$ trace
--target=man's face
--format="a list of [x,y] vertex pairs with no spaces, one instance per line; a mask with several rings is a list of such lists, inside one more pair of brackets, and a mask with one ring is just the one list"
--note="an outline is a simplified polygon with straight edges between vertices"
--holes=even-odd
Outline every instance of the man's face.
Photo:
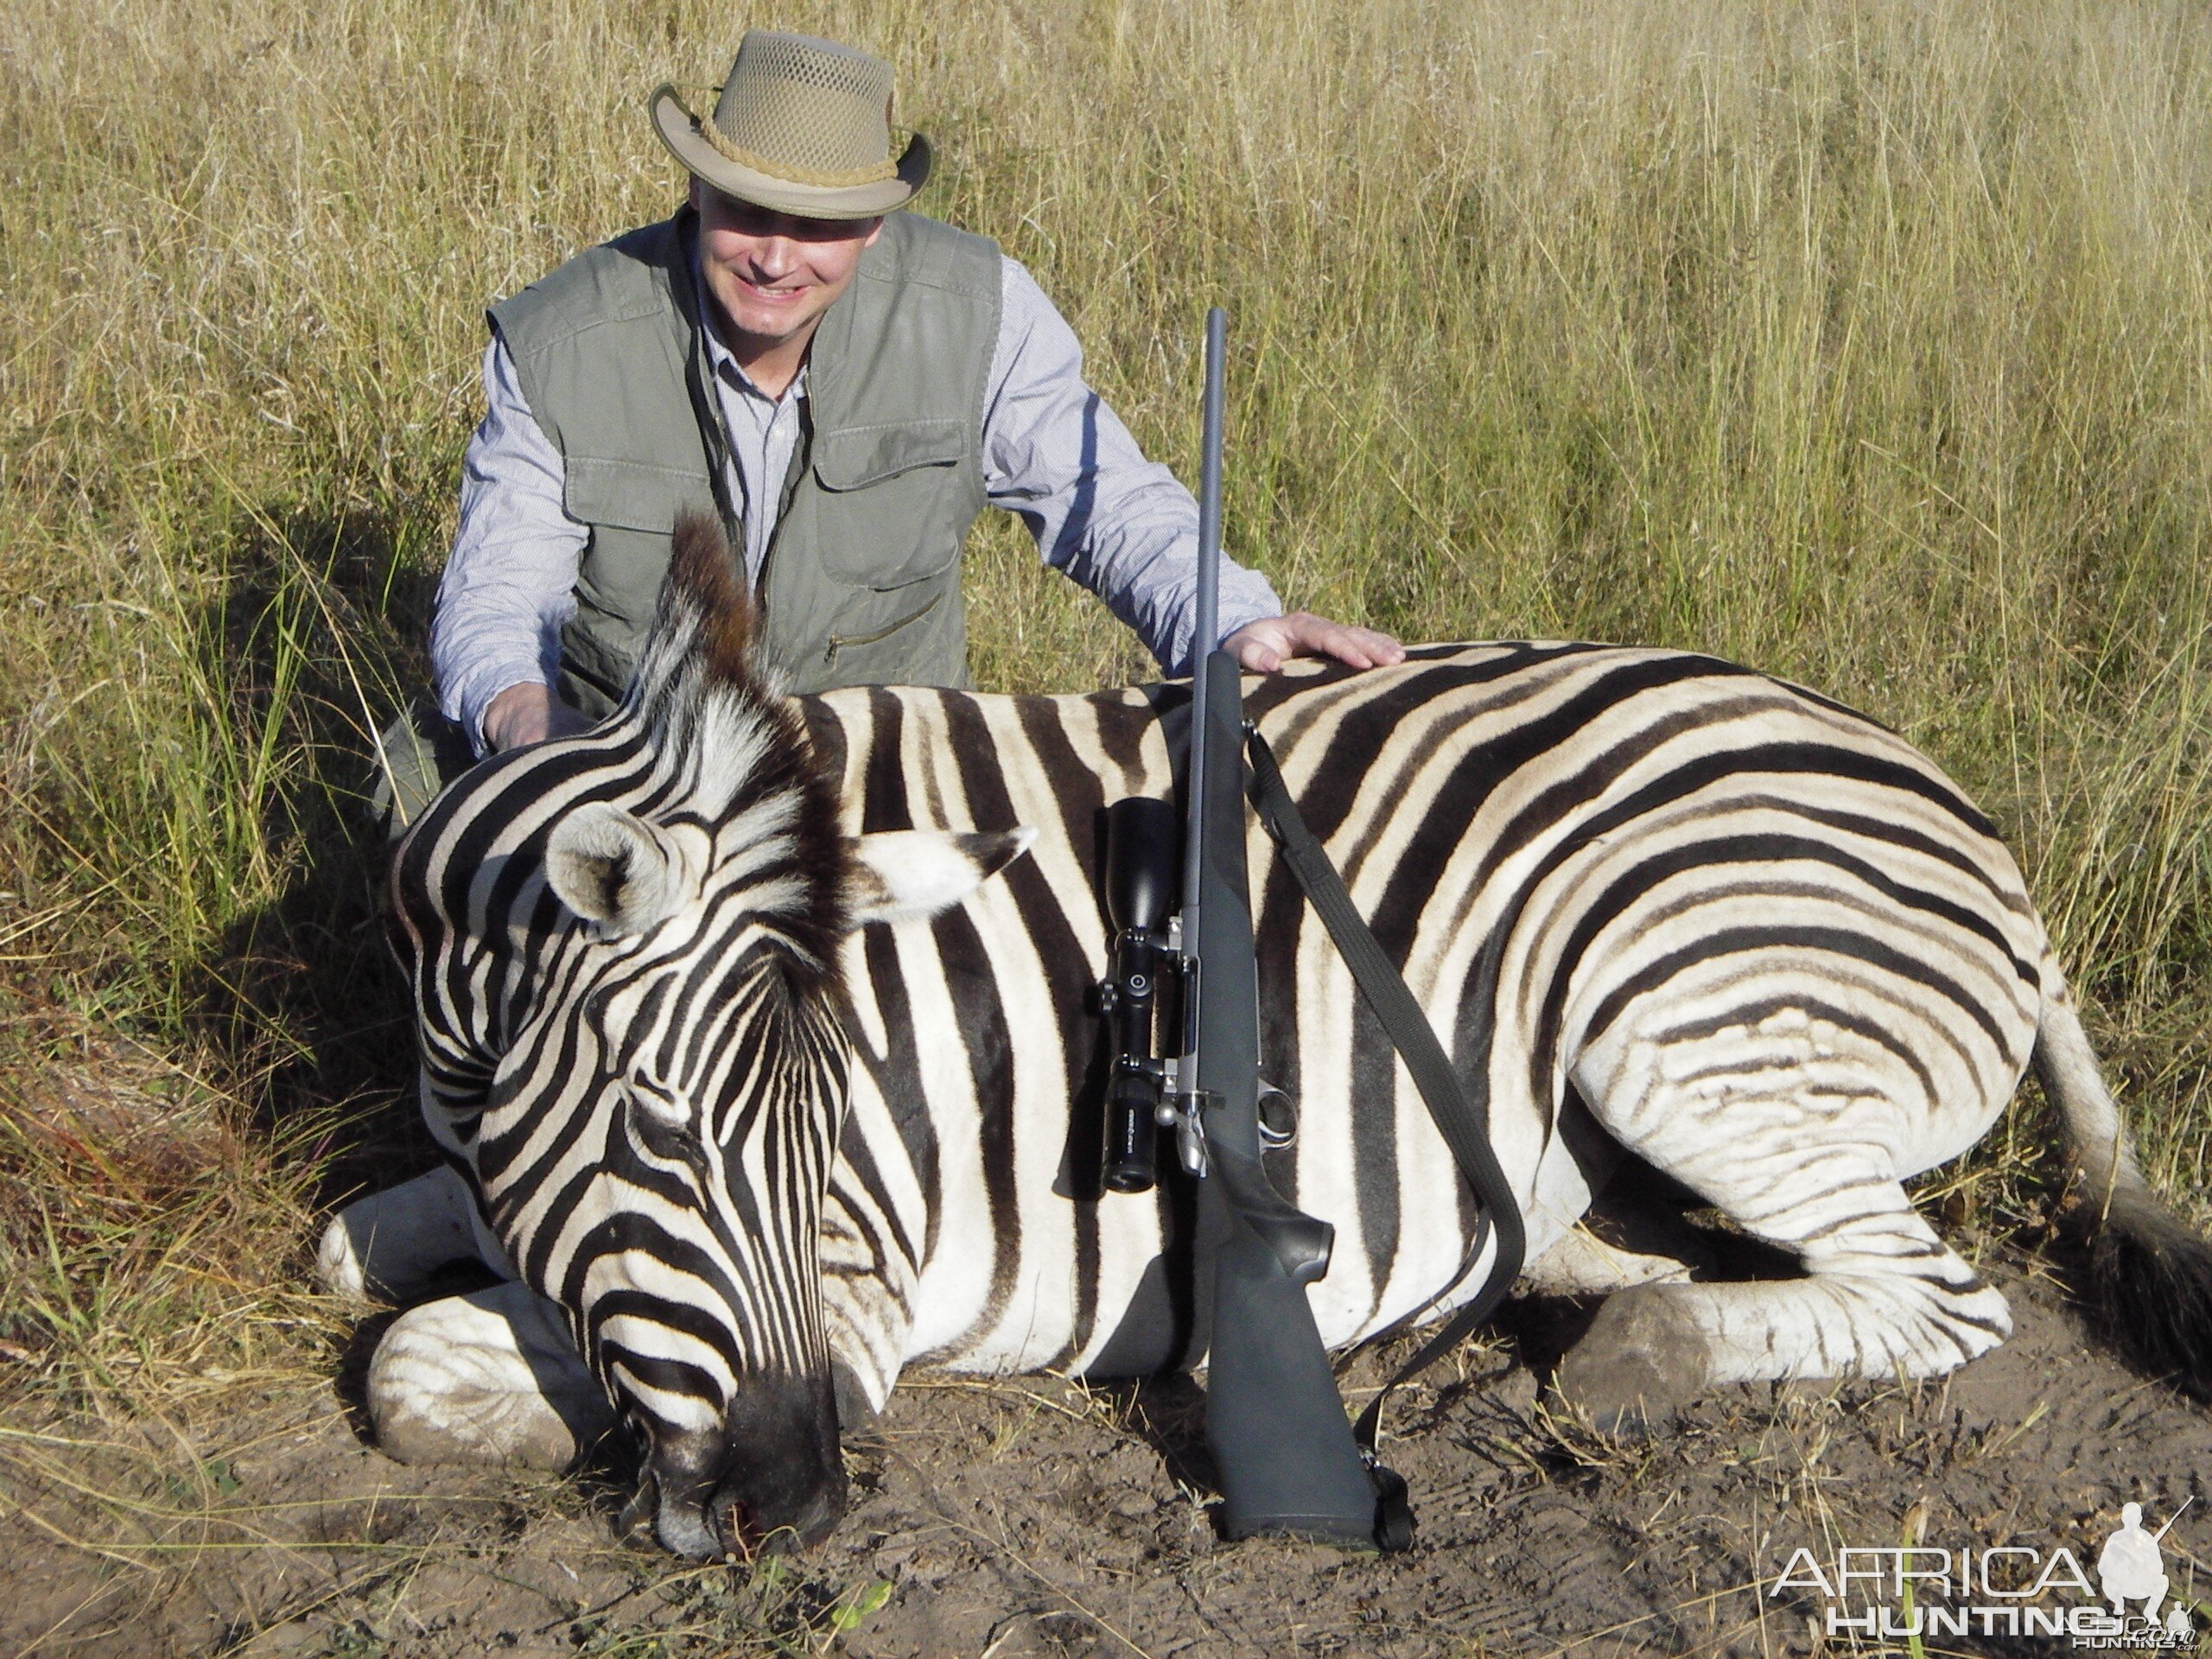
[[805,343],[823,315],[850,285],[862,251],[880,234],[881,219],[831,220],[800,219],[739,200],[694,179],[690,195],[700,217],[700,257],[707,284],[740,338],[728,342],[734,349],[771,347],[790,341]]

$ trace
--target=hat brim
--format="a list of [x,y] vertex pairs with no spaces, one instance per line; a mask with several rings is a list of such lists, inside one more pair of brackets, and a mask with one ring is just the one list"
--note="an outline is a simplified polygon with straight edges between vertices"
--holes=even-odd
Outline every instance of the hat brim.
[[684,107],[673,86],[664,83],[649,98],[649,113],[654,130],[667,150],[695,176],[727,194],[757,206],[797,217],[830,219],[858,219],[880,215],[901,206],[924,186],[931,167],[931,149],[926,138],[916,132],[898,162],[894,178],[858,186],[827,188],[799,184],[750,168],[723,156],[699,132],[701,118]]

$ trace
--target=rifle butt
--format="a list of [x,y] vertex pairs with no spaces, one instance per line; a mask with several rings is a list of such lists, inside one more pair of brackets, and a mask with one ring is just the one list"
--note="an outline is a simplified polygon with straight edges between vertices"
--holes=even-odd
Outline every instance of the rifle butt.
[[1353,1549],[1376,1548],[1377,1491],[1357,1451],[1325,1354],[1305,1288],[1292,1280],[1276,1253],[1250,1226],[1233,1216],[1219,1241],[1207,1387],[1206,1431],[1223,1491],[1222,1530],[1230,1540],[1263,1535],[1306,1537]]

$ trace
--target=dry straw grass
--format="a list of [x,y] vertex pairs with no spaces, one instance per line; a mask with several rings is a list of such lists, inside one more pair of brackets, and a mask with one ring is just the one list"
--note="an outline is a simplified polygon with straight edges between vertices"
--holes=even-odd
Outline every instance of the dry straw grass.
[[[2212,1114],[2202,1072],[2208,916],[2205,543],[2212,416],[2212,29],[2196,8],[2136,0],[1689,5],[1538,3],[798,3],[774,20],[872,44],[899,62],[903,120],[934,135],[944,162],[928,208],[995,237],[1031,265],[1089,343],[1092,378],[1154,454],[1187,470],[1196,448],[1192,345],[1207,301],[1233,313],[1230,539],[1294,601],[1427,638],[1544,634],[1649,640],[1712,650],[1821,687],[1899,726],[1948,765],[2007,825],[2118,1056],[2170,1186],[2200,1187]],[[56,1030],[131,1031],[205,1079],[228,1211],[186,1186],[106,1187],[90,1232],[53,1229],[40,1205],[108,1153],[56,1153],[11,1089],[0,1154],[0,1337],[71,1402],[149,1400],[165,1363],[277,1287],[321,1153],[289,1128],[306,1103],[391,1099],[404,1064],[349,836],[367,733],[411,683],[476,392],[481,308],[589,243],[668,210],[677,186],[641,114],[652,83],[718,76],[737,20],[696,0],[421,0],[380,7],[288,0],[13,0],[0,26],[0,965],[16,1009],[55,1008]],[[992,686],[1071,688],[1138,671],[1135,650],[1000,524],[972,558],[978,669]]]

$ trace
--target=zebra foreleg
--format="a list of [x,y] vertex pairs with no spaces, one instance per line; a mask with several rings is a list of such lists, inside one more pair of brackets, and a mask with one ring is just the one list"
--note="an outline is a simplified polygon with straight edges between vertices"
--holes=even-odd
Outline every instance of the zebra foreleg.
[[347,1205],[328,1224],[319,1247],[315,1270],[325,1288],[337,1295],[403,1298],[428,1285],[439,1269],[456,1262],[477,1261],[505,1278],[514,1278],[513,1267],[484,1221],[467,1185],[452,1167],[442,1165],[423,1175]]
[[559,1307],[515,1281],[487,1289],[426,1303],[405,1313],[386,1331],[372,1359],[367,1379],[367,1408],[380,1449],[403,1463],[565,1469],[614,1426],[614,1414],[602,1388],[580,1357]]
[[1663,1414],[1714,1383],[1795,1378],[1938,1376],[1994,1347],[2011,1332],[2010,1313],[2003,1298],[1937,1237],[1897,1181],[1870,1177],[1856,1183],[1809,1182],[1818,1195],[1775,1211],[1735,1217],[1758,1236],[1798,1254],[1808,1274],[1802,1280],[1650,1285],[1609,1297],[1588,1333],[1563,1360],[1554,1379],[1559,1392],[1607,1429]]

